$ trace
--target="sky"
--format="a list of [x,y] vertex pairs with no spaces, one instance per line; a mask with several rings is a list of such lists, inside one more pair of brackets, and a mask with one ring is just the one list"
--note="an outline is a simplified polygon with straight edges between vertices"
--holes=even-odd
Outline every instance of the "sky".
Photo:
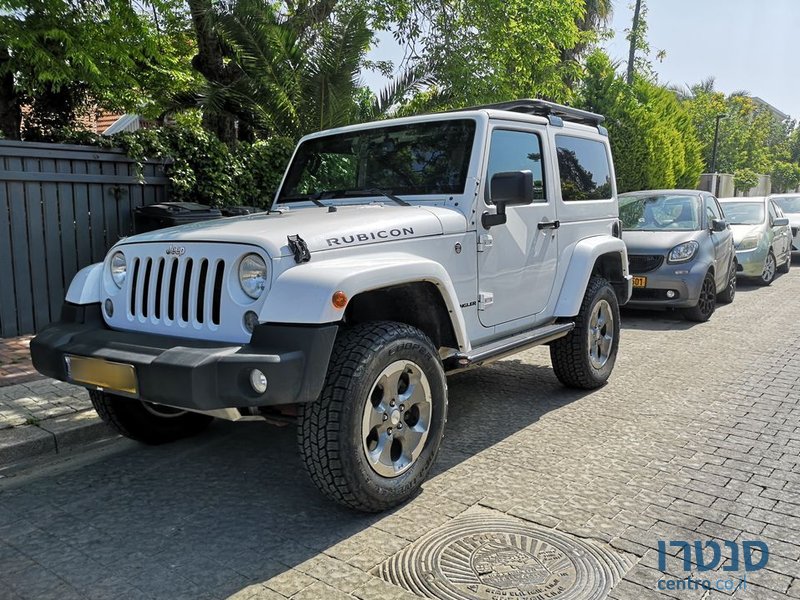
[[[655,68],[661,82],[679,85],[696,83],[710,76],[714,76],[716,89],[726,93],[743,90],[768,102],[784,113],[800,119],[800,0],[647,0],[648,39]],[[628,49],[624,30],[630,27],[632,19],[632,0],[614,0],[614,13],[608,28],[614,32],[614,37],[603,43],[613,60],[626,61]],[[369,54],[371,59],[401,61],[403,52],[393,41],[390,34],[382,34],[379,46]],[[364,82],[374,89],[382,88],[383,78],[373,73],[363,73]],[[667,56],[659,64],[654,57],[657,50],[664,50]]]

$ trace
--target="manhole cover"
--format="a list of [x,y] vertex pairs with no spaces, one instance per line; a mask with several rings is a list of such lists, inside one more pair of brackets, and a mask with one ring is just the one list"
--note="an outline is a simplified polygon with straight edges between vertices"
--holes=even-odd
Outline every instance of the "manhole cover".
[[425,536],[388,560],[378,567],[379,576],[420,596],[450,600],[599,600],[605,597],[611,588],[633,564],[628,559],[598,545],[556,531],[529,526],[507,519],[474,516],[460,518]]

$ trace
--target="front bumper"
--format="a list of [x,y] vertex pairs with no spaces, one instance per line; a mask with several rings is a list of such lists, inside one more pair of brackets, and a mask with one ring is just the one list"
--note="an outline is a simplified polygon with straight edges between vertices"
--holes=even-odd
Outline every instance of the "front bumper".
[[[174,407],[193,410],[210,410],[311,402],[317,398],[322,388],[338,326],[334,324],[317,326],[262,324],[256,328],[249,344],[239,346],[133,332],[124,332],[108,329],[101,316],[99,304],[82,306],[66,304],[60,321],[43,330],[31,342],[31,355],[35,368],[44,375],[92,388],[86,384],[71,381],[65,360],[66,355],[94,358],[130,365],[135,369],[138,392],[135,397]],[[250,371],[257,368],[267,377],[267,391],[261,395],[255,392],[249,384]]]
[[[631,298],[627,304],[631,307],[661,307],[684,308],[695,306],[698,302],[703,281],[708,270],[709,265],[693,261],[688,263],[670,264],[665,261],[657,269],[643,273],[633,273],[634,277],[647,277],[646,287],[642,288],[634,287]],[[668,290],[675,292],[677,296],[669,299],[666,295]]]
[[740,251],[736,251],[737,265],[737,275],[744,277],[760,277],[764,270],[764,266],[767,255],[767,248],[758,247],[751,250]]

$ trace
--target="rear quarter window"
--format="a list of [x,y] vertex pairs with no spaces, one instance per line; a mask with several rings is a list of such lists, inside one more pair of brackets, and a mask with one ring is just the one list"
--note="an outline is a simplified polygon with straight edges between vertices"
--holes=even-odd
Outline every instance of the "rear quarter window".
[[613,191],[610,164],[605,144],[599,141],[564,135],[555,136],[561,187],[562,199],[567,202],[577,201],[611,199]]

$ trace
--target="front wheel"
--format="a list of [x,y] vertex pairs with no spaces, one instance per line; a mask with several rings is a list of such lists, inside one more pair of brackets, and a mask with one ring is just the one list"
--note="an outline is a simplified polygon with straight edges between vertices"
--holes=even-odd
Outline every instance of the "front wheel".
[[705,322],[711,317],[716,308],[716,286],[713,273],[709,271],[705,276],[701,286],[700,294],[696,305],[685,310],[684,315],[687,320],[698,322]]
[[213,421],[213,417],[143,401],[132,399],[90,389],[90,400],[101,419],[123,436],[148,444],[163,444],[200,433]]
[[770,251],[766,257],[763,269],[758,281],[759,285],[764,286],[769,286],[774,280],[776,273],[776,260],[774,254]]
[[568,387],[583,389],[595,389],[606,383],[613,369],[618,349],[620,326],[619,308],[616,294],[608,281],[600,277],[591,277],[580,310],[575,320],[575,327],[568,335],[550,343],[551,362],[557,378]]
[[447,395],[445,375],[436,348],[423,332],[406,324],[391,322],[374,322],[355,326],[342,332],[336,340],[323,391],[317,401],[301,406],[298,427],[298,442],[306,469],[312,480],[322,492],[340,504],[365,512],[380,512],[411,498],[426,478],[439,450],[447,415]]

